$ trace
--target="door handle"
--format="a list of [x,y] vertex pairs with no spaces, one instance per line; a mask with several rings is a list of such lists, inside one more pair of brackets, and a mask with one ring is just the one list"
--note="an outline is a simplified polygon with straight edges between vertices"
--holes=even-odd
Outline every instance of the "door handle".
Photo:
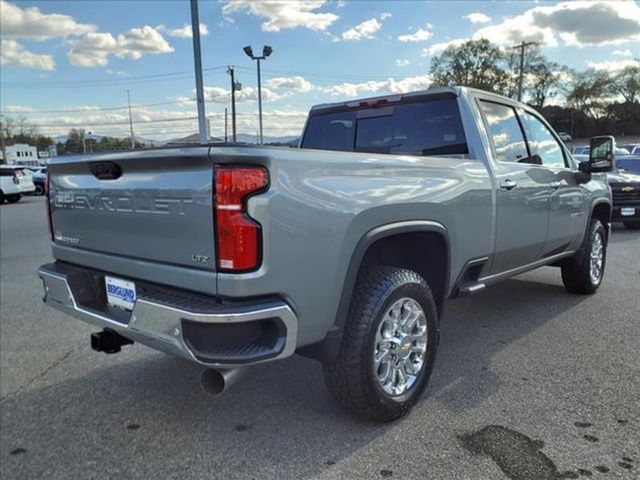
[[502,180],[500,183],[500,188],[502,189],[511,190],[517,186],[517,182],[508,179],[506,180]]
[[553,189],[557,189],[562,186],[567,186],[568,184],[565,179],[564,181],[564,179],[560,181],[555,181],[550,183],[550,187]]

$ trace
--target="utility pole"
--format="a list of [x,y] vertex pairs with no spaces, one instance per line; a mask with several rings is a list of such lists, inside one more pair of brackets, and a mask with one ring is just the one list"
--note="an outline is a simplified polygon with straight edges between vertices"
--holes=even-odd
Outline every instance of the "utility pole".
[[236,119],[235,93],[235,92],[239,84],[235,83],[234,69],[233,65],[227,68],[227,73],[229,73],[231,78],[231,104],[232,114],[231,112],[232,120],[232,142],[235,143],[237,142]]
[[83,129],[81,134],[82,136],[82,140],[83,154],[86,154],[86,148],[85,133]]
[[0,143],[2,155],[2,159],[0,160],[0,164],[6,164],[7,162],[6,153],[5,138],[4,140],[5,130],[4,120],[1,115],[0,118]]
[[227,143],[228,139],[228,111],[227,107],[225,107],[224,114],[224,142]]
[[208,142],[206,134],[206,123],[204,97],[200,41],[198,5],[198,0],[191,0],[191,14],[192,32],[194,56],[195,75],[196,83],[196,96],[198,112],[199,134],[199,138],[200,144],[204,144]]
[[520,51],[519,73],[518,80],[518,101],[522,101],[523,82],[524,66],[524,57],[525,49],[531,46],[536,46],[539,44],[536,42],[525,42],[523,41],[518,45],[511,48],[515,49],[519,49]]
[[131,105],[130,95],[130,91],[131,90],[127,89],[128,104],[129,118],[130,127],[130,131],[131,149],[135,151],[135,140],[133,128],[132,116]]

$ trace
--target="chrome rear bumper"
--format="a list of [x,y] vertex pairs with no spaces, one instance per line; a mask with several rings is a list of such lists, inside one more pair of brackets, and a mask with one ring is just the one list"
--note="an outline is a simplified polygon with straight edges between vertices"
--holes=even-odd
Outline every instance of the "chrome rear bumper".
[[293,355],[297,340],[297,317],[291,308],[282,300],[270,300],[246,303],[221,304],[212,298],[164,288],[141,288],[133,310],[129,312],[107,305],[103,293],[99,287],[102,273],[70,265],[56,263],[44,265],[37,271],[44,284],[44,302],[54,308],[95,326],[113,330],[125,337],[160,351],[187,359],[206,366],[221,368],[229,368],[271,361]]

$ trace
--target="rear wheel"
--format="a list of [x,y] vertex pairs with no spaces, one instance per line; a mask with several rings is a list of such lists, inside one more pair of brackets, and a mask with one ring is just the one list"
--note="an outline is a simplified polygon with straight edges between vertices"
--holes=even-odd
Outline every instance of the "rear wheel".
[[339,403],[348,411],[361,417],[378,421],[391,421],[408,413],[426,387],[434,363],[438,342],[437,311],[431,291],[421,276],[410,270],[391,267],[374,267],[361,273],[356,284],[342,343],[338,358],[333,362],[324,365],[325,382]]
[[1,190],[0,192],[0,204],[4,203],[5,197],[4,193]]
[[636,223],[628,222],[623,222],[624,225],[626,229],[635,230],[640,230],[640,222],[634,222]]
[[36,184],[35,187],[35,192],[33,192],[37,195],[44,195],[45,191],[44,190],[44,186],[39,184]]
[[602,223],[597,219],[592,219],[587,237],[583,248],[575,257],[565,260],[562,266],[562,279],[566,289],[572,293],[587,294],[595,293],[602,281],[606,262],[606,254],[607,238],[605,229]]
[[17,194],[19,195],[8,195],[6,196],[6,200],[10,203],[14,203],[18,202],[21,198],[21,195]]

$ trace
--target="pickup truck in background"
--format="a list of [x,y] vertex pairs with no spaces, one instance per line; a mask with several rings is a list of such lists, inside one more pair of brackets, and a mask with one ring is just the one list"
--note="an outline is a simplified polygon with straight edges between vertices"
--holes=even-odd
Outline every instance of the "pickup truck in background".
[[381,421],[395,420],[409,411],[427,385],[439,341],[439,322],[446,298],[472,294],[509,277],[545,265],[558,266],[568,292],[594,294],[603,280],[612,207],[611,192],[604,173],[612,168],[614,141],[609,137],[592,138],[590,158],[578,165],[559,137],[533,109],[510,99],[477,90],[456,87],[317,106],[311,109],[299,150],[225,144],[53,158],[49,164],[48,205],[54,261],[39,268],[47,304],[102,329],[91,337],[93,349],[113,354],[134,341],[207,367],[201,375],[202,386],[211,393],[222,393],[248,365],[278,360],[297,353],[323,361],[326,384],[342,406],[360,416]]

